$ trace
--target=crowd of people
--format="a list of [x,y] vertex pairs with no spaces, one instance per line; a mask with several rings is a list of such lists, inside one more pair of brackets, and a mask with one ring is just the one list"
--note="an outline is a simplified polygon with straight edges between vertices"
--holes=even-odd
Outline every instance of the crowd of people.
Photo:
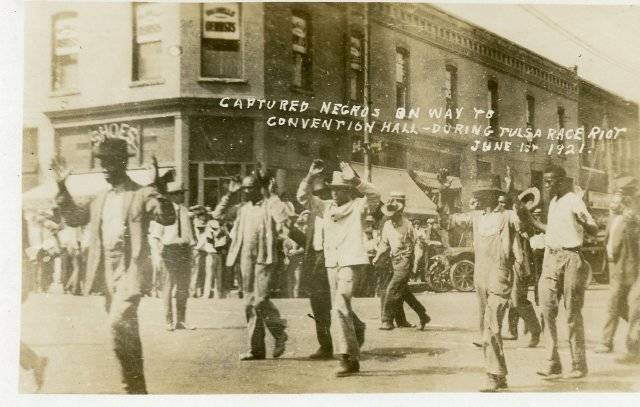
[[[405,301],[418,317],[417,329],[423,330],[431,319],[424,306],[409,289],[410,278],[419,278],[427,268],[434,248],[447,243],[447,230],[459,227],[472,228],[475,260],[474,285],[478,296],[480,336],[473,343],[483,349],[488,381],[481,391],[497,391],[507,388],[507,366],[502,340],[517,338],[518,318],[522,318],[530,336],[529,347],[537,347],[543,332],[547,356],[540,374],[546,379],[558,378],[563,371],[558,351],[557,320],[559,301],[564,296],[571,353],[571,369],[564,377],[581,378],[588,374],[582,313],[587,277],[580,249],[585,233],[597,233],[597,227],[580,196],[573,191],[563,168],[554,165],[545,170],[544,184],[551,198],[545,223],[537,199],[529,201],[515,193],[508,169],[504,189],[498,176],[478,178],[469,211],[411,222],[405,213],[407,198],[402,192],[392,192],[384,203],[376,186],[360,177],[346,161],[334,172],[320,160],[314,160],[297,191],[298,213],[293,205],[279,198],[275,178],[263,170],[232,181],[214,209],[201,206],[185,207],[183,186],[157,177],[152,186],[137,186],[126,174],[128,152],[125,140],[108,137],[94,146],[110,187],[86,204],[76,203],[64,184],[69,172],[60,159],[51,165],[59,187],[56,211],[38,218],[39,225],[61,243],[59,231],[67,229],[86,232],[73,234],[71,246],[57,252],[40,247],[30,259],[38,265],[38,289],[45,290],[51,279],[44,257],[70,257],[65,287],[72,293],[104,293],[114,351],[121,364],[123,385],[127,393],[146,393],[137,308],[143,295],[162,295],[167,330],[195,328],[186,323],[188,298],[225,298],[233,287],[245,301],[244,312],[247,322],[247,351],[239,356],[244,361],[266,359],[266,330],[274,337],[273,358],[283,355],[288,338],[286,322],[271,297],[309,297],[319,347],[309,359],[338,359],[337,378],[356,374],[360,369],[360,349],[365,339],[366,327],[353,307],[353,296],[380,296],[380,330],[415,326],[407,320],[403,305]],[[637,277],[640,260],[638,241],[637,182],[631,179],[614,194],[608,231],[607,252],[612,274],[612,298],[600,352],[612,352],[612,339],[619,317],[626,317],[630,324],[625,361],[640,362],[640,284]],[[541,322],[528,296],[533,275],[537,300],[542,310]],[[508,320],[508,333],[501,333],[505,315]]]

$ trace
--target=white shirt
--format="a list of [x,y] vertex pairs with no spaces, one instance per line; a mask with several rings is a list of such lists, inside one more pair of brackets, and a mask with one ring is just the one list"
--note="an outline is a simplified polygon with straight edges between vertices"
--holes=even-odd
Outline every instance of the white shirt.
[[193,237],[190,219],[188,215],[188,209],[184,206],[173,203],[176,216],[176,220],[172,225],[164,226],[153,221],[151,235],[160,240],[163,245],[186,244],[191,244],[195,243]]
[[547,224],[545,240],[545,245],[550,248],[556,249],[563,248],[573,248],[583,245],[583,226],[577,221],[580,219],[586,223],[595,225],[595,222],[587,210],[585,203],[573,192],[568,192],[560,198],[554,197],[549,204],[547,220]]
[[102,215],[101,230],[103,247],[107,250],[124,250],[124,235],[125,227],[123,211],[124,211],[124,191],[119,191],[114,188],[107,192],[102,210]]

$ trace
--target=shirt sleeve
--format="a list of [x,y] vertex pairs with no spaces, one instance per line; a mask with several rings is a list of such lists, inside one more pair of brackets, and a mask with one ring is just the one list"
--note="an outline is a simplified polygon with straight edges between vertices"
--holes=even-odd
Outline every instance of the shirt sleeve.
[[590,213],[589,213],[583,200],[578,197],[575,194],[573,198],[572,210],[575,215],[580,221],[584,223],[593,226],[597,226],[593,218]]

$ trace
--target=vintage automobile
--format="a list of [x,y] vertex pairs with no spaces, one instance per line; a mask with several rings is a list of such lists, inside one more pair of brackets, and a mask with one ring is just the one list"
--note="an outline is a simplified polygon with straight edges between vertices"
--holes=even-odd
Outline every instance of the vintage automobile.
[[474,277],[474,255],[472,247],[446,247],[442,252],[431,257],[429,270],[426,274],[425,279],[429,288],[435,292],[445,292],[454,289],[463,292],[469,292],[474,290],[473,275]]

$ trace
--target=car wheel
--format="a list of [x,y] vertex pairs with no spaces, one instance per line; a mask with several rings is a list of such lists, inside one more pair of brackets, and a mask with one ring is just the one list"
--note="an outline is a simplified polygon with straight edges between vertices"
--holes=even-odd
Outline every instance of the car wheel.
[[460,260],[454,264],[451,268],[450,273],[450,277],[451,285],[457,290],[463,292],[470,292],[474,290],[474,263],[469,260]]

